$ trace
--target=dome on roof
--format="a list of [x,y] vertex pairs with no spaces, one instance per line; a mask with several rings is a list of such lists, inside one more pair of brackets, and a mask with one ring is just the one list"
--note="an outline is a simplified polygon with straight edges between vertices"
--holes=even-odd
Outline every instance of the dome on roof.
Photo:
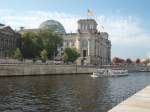
[[5,25],[0,23],[0,26],[5,26]]
[[64,34],[66,33],[64,28],[62,24],[59,22],[55,20],[48,20],[42,23],[41,24],[39,27],[41,29],[49,29],[57,33]]

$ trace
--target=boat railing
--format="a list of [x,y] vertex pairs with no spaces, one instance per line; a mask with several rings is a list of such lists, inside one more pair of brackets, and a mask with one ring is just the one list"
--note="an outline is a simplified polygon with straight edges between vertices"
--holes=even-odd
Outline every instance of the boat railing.
[[128,74],[128,70],[112,69],[96,69],[96,71],[92,73],[95,75],[102,76],[110,76],[121,75]]

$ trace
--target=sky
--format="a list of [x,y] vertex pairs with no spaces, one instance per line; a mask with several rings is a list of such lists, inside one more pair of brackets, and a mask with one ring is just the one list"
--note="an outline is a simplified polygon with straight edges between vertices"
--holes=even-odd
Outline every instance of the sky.
[[[62,23],[68,33],[77,31],[77,19],[83,19],[90,18],[87,15],[87,10],[90,9],[92,10],[93,14],[92,18],[96,20],[98,24],[98,29],[102,32],[109,32],[109,38],[112,43],[112,57],[131,58],[131,59],[142,58],[140,59],[146,58],[150,56],[150,31],[149,33],[150,25],[150,12],[149,14],[150,9],[149,4],[150,4],[150,0],[1,0],[0,7],[0,23],[5,23],[3,24],[9,25],[14,29],[19,29],[19,27],[23,26],[26,28],[38,28],[39,25],[46,20],[50,20],[52,19],[57,20]],[[101,27],[104,26],[104,29]]]

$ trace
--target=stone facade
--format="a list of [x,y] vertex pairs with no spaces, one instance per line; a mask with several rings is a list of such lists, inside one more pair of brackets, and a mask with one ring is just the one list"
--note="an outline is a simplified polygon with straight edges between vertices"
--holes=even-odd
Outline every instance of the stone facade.
[[11,27],[3,25],[4,24],[0,24],[0,58],[12,57],[15,49],[16,49],[17,46],[19,46],[21,37],[20,34],[16,33],[15,31],[11,29]]
[[64,35],[64,39],[63,48],[70,47],[75,47],[80,54],[80,56],[77,62],[82,65],[103,65],[110,64],[111,62],[111,43],[107,36],[109,36],[107,32],[98,32],[97,28],[97,24],[95,20],[93,19],[83,19],[78,21],[78,33],[72,33]]

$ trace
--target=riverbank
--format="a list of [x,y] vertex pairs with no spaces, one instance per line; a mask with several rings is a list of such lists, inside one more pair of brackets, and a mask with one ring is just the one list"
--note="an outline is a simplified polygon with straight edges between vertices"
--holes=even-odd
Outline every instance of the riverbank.
[[100,66],[86,66],[70,65],[60,65],[38,64],[0,64],[0,76],[29,76],[46,75],[63,75],[86,74],[91,74],[98,68],[103,68],[120,69],[126,69],[130,72],[148,72],[150,71],[150,67],[148,66]]
[[124,101],[112,109],[113,110],[107,111],[110,112],[150,112],[150,93],[149,95],[150,91],[150,86],[147,86],[147,87],[133,95],[133,96]]

